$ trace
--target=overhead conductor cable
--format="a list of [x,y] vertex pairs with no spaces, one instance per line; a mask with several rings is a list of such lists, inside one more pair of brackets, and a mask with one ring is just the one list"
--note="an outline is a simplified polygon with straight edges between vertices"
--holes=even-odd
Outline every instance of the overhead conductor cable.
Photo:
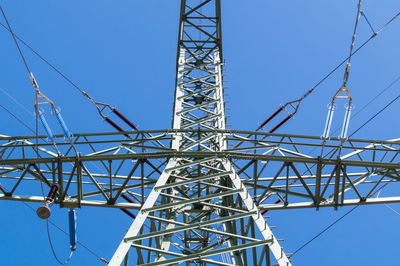
[[46,96],[40,91],[38,83],[35,78],[20,47],[17,39],[8,20],[2,7],[0,5],[0,10],[5,21],[7,25],[8,30],[10,33],[18,50],[19,54],[28,73],[31,83],[36,95],[35,100],[35,112],[37,117],[41,122],[50,140],[54,143],[54,136],[51,129],[48,124],[44,115],[44,111],[38,107],[41,105],[50,105],[51,109],[62,129],[66,138],[70,139],[72,135],[69,131],[61,115],[59,108]]
[[[58,122],[64,133],[65,138],[71,141],[72,135],[69,131],[61,115],[59,108],[46,96],[40,91],[39,86],[27,62],[5,13],[1,5],[0,6],[0,10],[10,33],[18,50],[19,54],[28,73],[33,88],[35,92],[35,104],[34,102],[36,118],[36,138],[38,138],[38,120],[40,120],[50,140],[59,154],[56,144],[53,133],[44,115],[44,111],[39,107],[42,105],[49,105],[53,114],[55,115]],[[44,205],[37,209],[37,213],[39,217],[46,220],[47,233],[51,249],[54,256],[58,263],[64,265],[68,263],[72,257],[74,252],[76,249],[76,217],[75,210],[71,209],[69,214],[70,230],[70,254],[66,261],[63,262],[59,260],[54,249],[50,234],[48,223],[48,219],[51,213],[50,208],[51,204],[55,201],[58,189],[57,185],[53,184],[50,189],[48,196],[46,197]]]
[[[40,107],[40,105],[50,105],[51,109],[63,131],[65,138],[70,140],[72,146],[72,136],[62,116],[59,108],[46,96],[40,91],[39,86],[31,70],[19,45],[18,40],[19,40],[32,51],[42,60],[65,79],[85,97],[92,103],[94,104],[100,116],[109,124],[117,130],[124,133],[124,129],[115,122],[109,118],[109,114],[113,113],[121,120],[133,130],[138,131],[138,127],[119,111],[114,107],[109,104],[96,101],[85,91],[80,88],[60,71],[49,62],[46,60],[31,47],[15,35],[1,6],[0,8],[7,25],[6,29],[11,34],[27,71],[28,71],[31,82],[36,94],[35,103],[35,112],[37,117],[41,122],[49,139],[53,144],[53,146],[57,149],[53,133],[44,115],[44,111]],[[131,217],[134,215],[126,209],[122,210]],[[130,138],[128,134],[124,135]],[[161,143],[158,140],[157,143]]]
[[[391,24],[400,16],[400,12],[398,12],[385,23],[382,27],[375,31],[368,19],[363,11],[359,11],[361,12],[357,16],[357,24],[360,16],[362,16],[367,22],[372,32],[369,38],[364,41],[358,48],[354,49],[354,45],[352,48],[350,54],[335,67],[329,72],[319,81],[312,87],[305,92],[300,98],[287,102],[283,104],[271,115],[266,119],[257,127],[256,131],[262,130],[264,128],[276,117],[284,110],[288,113],[277,125],[273,126],[271,130],[267,132],[272,133],[289,121],[290,119],[294,117],[299,110],[302,102],[316,90],[323,83],[339,69],[343,65],[349,61],[349,59],[357,53]],[[347,133],[346,131],[342,133]]]
[[[45,58],[31,46],[12,31],[10,31],[10,28],[0,22],[0,26],[12,34],[15,39],[19,41],[33,53],[41,60],[58,74],[74,88],[78,91],[92,103],[96,108],[100,116],[110,125],[116,130],[121,132],[125,132],[122,126],[115,121],[110,118],[110,115],[113,114],[126,125],[130,128],[128,131],[132,130],[137,131],[139,130],[137,126],[132,122],[115,107],[107,103],[98,102],[85,91],[81,88],[67,76],[54,65]],[[156,143],[162,147],[166,147],[159,140],[152,141]],[[153,138],[152,134],[146,133],[143,135]],[[127,134],[124,135],[129,138],[131,137]]]

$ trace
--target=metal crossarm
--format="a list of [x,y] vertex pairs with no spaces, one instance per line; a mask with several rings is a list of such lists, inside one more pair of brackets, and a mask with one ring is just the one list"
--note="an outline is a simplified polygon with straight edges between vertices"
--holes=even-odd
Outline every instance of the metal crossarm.
[[[400,182],[400,139],[386,141],[350,139],[343,142],[334,138],[324,143],[319,137],[264,133],[243,131],[194,129],[177,130],[156,130],[145,132],[132,132],[89,134],[75,134],[72,143],[64,142],[63,136],[56,136],[56,142],[61,154],[55,153],[46,141],[40,141],[38,147],[34,146],[35,137],[1,137],[0,184],[0,200],[11,200],[33,202],[44,202],[40,187],[32,184],[41,183],[48,186],[57,182],[60,192],[54,202],[64,207],[96,206],[137,210],[163,206],[171,206],[151,213],[138,211],[134,225],[136,232],[128,231],[128,237],[146,234],[145,230],[162,231],[196,223],[242,214],[256,206],[259,211],[299,208],[315,208],[400,202],[400,197],[396,192]],[[147,239],[155,250],[162,246],[173,253],[188,254],[209,246],[233,247],[238,243],[260,240],[261,230],[253,232],[246,225],[263,216],[256,215],[198,229],[190,229],[177,232],[172,238],[166,239],[159,236]],[[170,148],[160,150],[154,139],[166,144],[173,140],[184,140],[183,135],[214,135],[213,138],[229,140],[225,150],[209,151],[205,149],[183,151]],[[171,257],[166,253],[150,251],[146,249],[141,256],[150,263]],[[230,252],[219,257],[209,259],[216,262],[235,265],[240,259]],[[383,185],[391,187],[385,195],[376,193]],[[82,151],[78,158],[71,152],[71,144]],[[127,203],[120,196],[126,192],[133,200]],[[261,247],[257,255],[258,262],[265,253]],[[207,243],[206,239],[215,239],[215,243]],[[134,141],[123,137],[128,133]],[[221,193],[233,193],[237,193],[223,197]],[[142,221],[143,233],[137,224]],[[159,137],[149,138],[147,132]],[[327,152],[323,156],[319,156],[322,149]],[[277,255],[281,253],[280,248],[276,248]],[[227,255],[233,258],[226,262]],[[133,245],[126,244],[127,250]],[[273,244],[267,246],[272,251]],[[153,254],[159,254],[158,260]],[[238,178],[241,182],[236,184]]]
[[[8,200],[44,203],[43,188],[57,187],[53,202],[63,208],[75,208],[86,206],[121,209],[134,219],[110,261],[109,266],[132,265],[273,265],[290,266],[291,262],[266,221],[266,211],[300,208],[320,208],[400,202],[399,188],[400,182],[400,139],[385,140],[371,140],[340,138],[326,138],[289,134],[264,133],[259,130],[285,108],[286,104],[254,131],[227,130],[224,101],[221,13],[221,0],[181,0],[181,6],[172,128],[159,130],[139,130],[117,111],[112,111],[121,119],[130,123],[134,131],[125,131],[82,134],[69,134],[68,141],[61,135],[52,135],[50,143],[46,136],[24,136],[12,137],[0,135],[0,200]],[[273,132],[298,111],[296,110],[269,132]],[[390,187],[384,195],[379,193],[383,187]]]
[[[208,185],[225,190],[233,189],[227,185],[214,182],[220,179],[226,179],[232,171],[219,168],[212,164],[218,159],[229,161],[261,209],[286,209],[298,207],[319,207],[334,206],[335,198],[337,206],[356,204],[368,204],[374,202],[395,202],[398,195],[393,193],[385,200],[381,194],[377,199],[369,197],[386,183],[395,188],[399,181],[399,161],[400,141],[396,139],[386,141],[350,139],[344,142],[337,139],[332,139],[324,144],[319,137],[278,134],[268,134],[257,132],[227,130],[199,131],[205,135],[215,134],[229,140],[226,150],[210,152],[206,151],[177,151],[171,148],[161,150],[154,142],[154,138],[149,139],[147,133],[158,135],[157,139],[167,145],[172,139],[191,134],[199,130],[151,130],[153,131],[90,134],[75,134],[72,143],[65,142],[62,136],[57,136],[55,140],[61,153],[57,154],[48,143],[40,140],[38,148],[34,143],[36,137],[0,137],[1,158],[0,163],[0,200],[13,200],[41,201],[43,197],[41,191],[33,183],[42,182],[45,186],[57,182],[63,195],[55,200],[63,206],[77,206],[78,202],[83,206],[104,206],[118,208],[127,207],[139,210],[149,195],[150,190],[154,188],[162,193],[178,186]],[[179,160],[179,164],[168,166],[169,170],[184,171],[183,174],[175,173],[172,177],[174,181],[158,187],[154,185],[171,157]],[[190,175],[183,170],[187,168],[196,168],[197,164],[209,170],[195,175],[192,170]],[[120,195],[127,192],[133,195],[134,203],[122,202]],[[70,153],[72,144],[82,152],[78,157]],[[129,140],[123,138],[126,133],[136,139],[134,144]],[[323,148],[328,151],[326,156],[318,156]],[[279,198],[288,199],[285,205],[283,201],[276,202]],[[81,188],[81,194],[76,193],[78,184]],[[185,195],[177,199],[189,198]],[[338,157],[339,149],[342,155]]]

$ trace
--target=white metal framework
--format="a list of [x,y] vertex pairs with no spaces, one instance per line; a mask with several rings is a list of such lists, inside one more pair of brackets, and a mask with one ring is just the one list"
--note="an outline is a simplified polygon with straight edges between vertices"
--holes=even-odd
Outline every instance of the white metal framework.
[[[353,205],[400,202],[396,187],[400,185],[400,139],[387,140],[364,140],[341,138],[318,137],[233,130],[227,130],[225,120],[220,0],[182,0],[177,58],[177,70],[172,129],[140,131],[112,106],[94,102],[103,118],[120,132],[68,135],[67,141],[62,135],[52,135],[51,141],[44,136],[0,137],[0,199],[31,202],[45,202],[42,187],[58,187],[54,202],[64,208],[76,208],[87,206],[118,208],[130,215],[134,220],[108,265],[269,265],[273,263],[287,266],[292,264],[268,225],[264,216],[267,211],[281,209],[335,207]],[[129,125],[134,131],[125,131],[102,113],[105,107]],[[394,187],[384,196],[377,192],[384,186]],[[258,128],[283,111],[282,107]],[[283,121],[290,119],[293,114],[289,114]],[[274,132],[282,122],[270,130]]]
[[[155,185],[110,262],[110,266],[121,265],[131,247],[135,248],[138,258],[138,265],[170,265],[182,263],[197,265],[213,264],[218,265],[248,265],[246,257],[258,249],[260,254],[267,249],[271,249],[279,265],[290,265],[289,261],[267,224],[258,207],[228,160],[214,157],[208,158],[172,157]],[[194,131],[177,134],[172,141],[172,149],[177,151],[218,152],[227,150],[227,139],[213,130],[225,130],[224,96],[222,74],[220,0],[206,1],[182,1],[175,98],[174,105],[173,129]]]

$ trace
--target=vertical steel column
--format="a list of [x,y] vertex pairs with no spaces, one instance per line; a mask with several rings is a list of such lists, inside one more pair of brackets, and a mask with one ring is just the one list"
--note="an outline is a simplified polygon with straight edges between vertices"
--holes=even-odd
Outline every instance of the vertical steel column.
[[[116,266],[122,263],[131,246],[148,260],[142,265],[175,265],[183,263],[187,265],[244,265],[246,254],[256,257],[250,261],[256,261],[267,243],[279,266],[291,264],[270,229],[254,201],[229,161],[213,157],[201,158],[189,158],[171,159],[108,265]],[[226,129],[223,85],[221,19],[220,0],[182,0],[181,8],[177,63],[177,70],[173,120],[172,124],[174,129],[189,129],[190,131],[176,135],[171,144],[172,148],[177,151],[218,152],[228,149],[225,134],[212,131]],[[252,235],[248,228],[241,228],[240,224],[249,225],[254,222],[257,233]]]

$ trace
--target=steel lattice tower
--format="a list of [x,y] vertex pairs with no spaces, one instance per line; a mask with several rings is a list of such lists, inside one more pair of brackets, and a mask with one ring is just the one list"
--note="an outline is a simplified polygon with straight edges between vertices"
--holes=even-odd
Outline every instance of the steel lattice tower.
[[[150,257],[149,265],[169,265],[177,263],[227,265],[248,265],[247,254],[251,256],[258,262],[257,251],[261,254],[265,248],[270,248],[280,265],[290,265],[289,261],[265,221],[260,211],[229,161],[225,158],[210,157],[210,158],[179,157],[171,158],[123,240],[109,265],[120,265],[129,248],[133,247],[141,253],[155,252],[156,256]],[[227,148],[227,138],[213,131],[225,129],[224,94],[222,72],[222,45],[220,0],[182,1],[179,36],[176,86],[174,106],[173,130],[191,130],[177,135],[172,140],[172,149],[185,152],[208,153],[224,152]],[[144,264],[144,259],[140,258],[137,263]],[[252,229],[243,227],[253,224]]]
[[[123,265],[270,265],[274,263],[287,266],[292,264],[266,222],[265,213],[276,209],[315,208],[400,202],[400,197],[394,188],[386,197],[378,193],[383,186],[398,187],[400,164],[400,139],[385,141],[321,137],[232,130],[226,129],[224,98],[221,18],[221,0],[182,0],[181,4],[175,93],[172,129],[140,131],[114,108],[110,112],[135,130],[110,133],[75,134],[66,142],[63,135],[55,135],[51,144],[44,136],[18,137],[0,136],[0,200],[10,200],[42,203],[46,200],[40,187],[53,188],[57,185],[54,202],[64,208],[76,208],[90,206],[121,209],[135,219],[108,264],[114,266]],[[110,107],[94,101],[103,108]],[[112,125],[117,125],[105,116]]]

